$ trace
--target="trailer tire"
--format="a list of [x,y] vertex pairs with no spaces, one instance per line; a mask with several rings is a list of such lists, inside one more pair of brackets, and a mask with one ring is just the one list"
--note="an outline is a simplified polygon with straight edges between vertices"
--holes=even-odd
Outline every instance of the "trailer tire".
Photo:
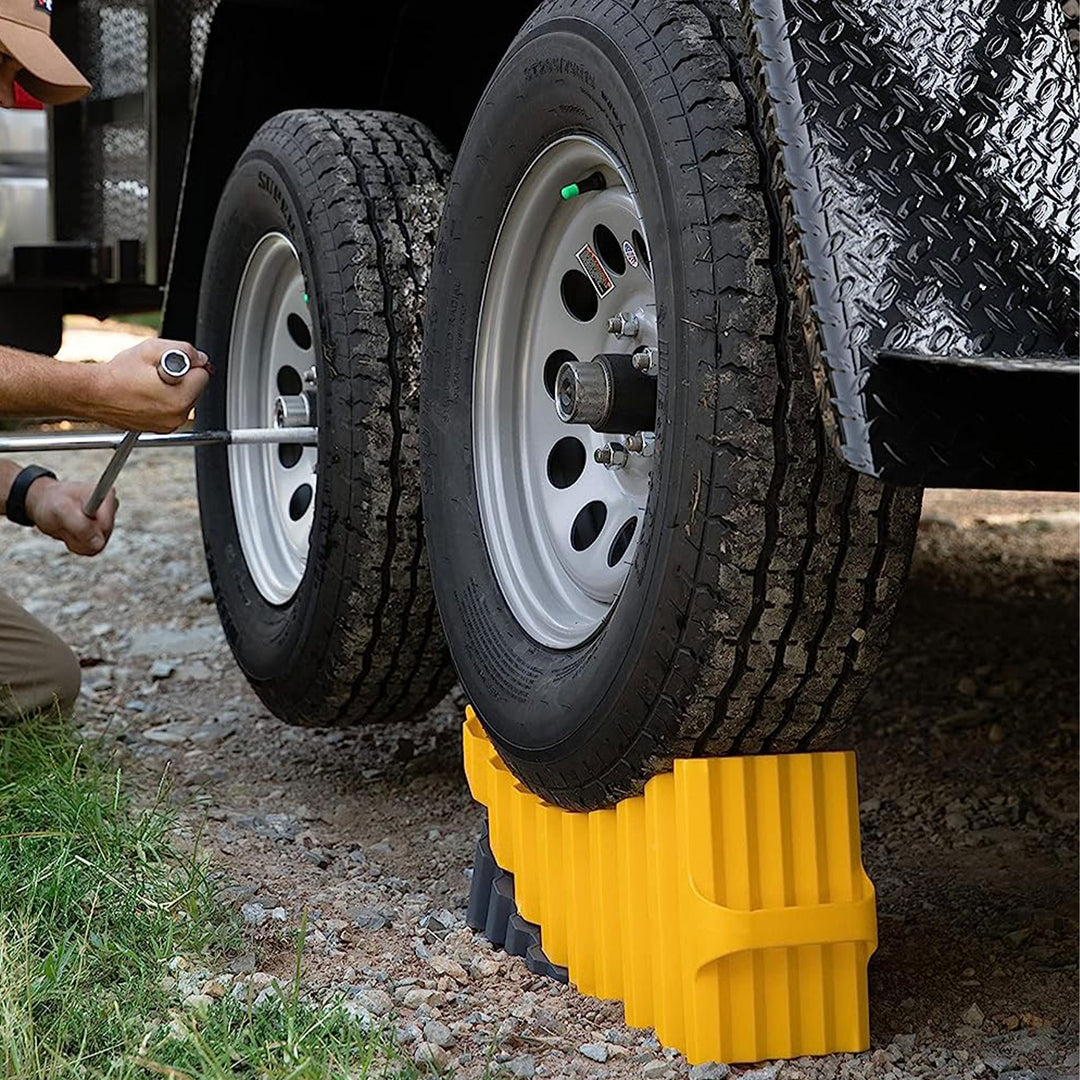
[[[423,489],[433,578],[444,626],[464,690],[506,763],[532,791],[568,809],[593,809],[634,794],[678,757],[816,748],[833,740],[858,699],[884,645],[913,547],[921,493],[888,487],[845,468],[826,436],[791,288],[773,170],[737,11],[730,4],[660,0],[547,0],[523,27],[482,96],[458,155],[436,250],[422,386]],[[628,549],[600,507],[616,488],[602,471],[613,463],[585,424],[550,425],[541,406],[553,356],[578,360],[624,351],[621,291],[642,307],[636,342],[655,348],[658,364],[654,462],[630,454],[620,476],[651,469],[636,513],[624,499],[614,520],[627,522]],[[586,557],[595,539],[608,561],[627,551],[624,580],[615,592],[600,560]],[[656,315],[651,321],[640,264],[648,264]],[[506,506],[516,525],[506,531],[489,507]],[[584,483],[589,493],[567,507],[565,493]],[[589,605],[614,595],[606,614]],[[499,389],[516,378],[520,392]]]
[[454,681],[426,569],[419,485],[417,387],[426,281],[451,160],[431,131],[406,117],[384,112],[301,110],[279,114],[261,126],[237,164],[220,199],[204,266],[199,301],[197,340],[217,368],[196,412],[199,429],[270,425],[276,394],[314,402],[319,436],[315,448],[201,446],[195,460],[207,567],[225,634],[241,669],[270,712],[289,722],[319,727],[410,719],[434,705]]

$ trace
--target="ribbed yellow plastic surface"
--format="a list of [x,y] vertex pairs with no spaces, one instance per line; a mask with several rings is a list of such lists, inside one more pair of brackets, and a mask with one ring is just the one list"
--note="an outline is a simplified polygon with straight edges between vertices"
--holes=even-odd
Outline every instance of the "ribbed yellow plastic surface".
[[861,864],[854,754],[840,752],[677,760],[672,773],[654,777],[641,795],[604,810],[578,814],[550,806],[526,790],[505,767],[470,708],[464,727],[465,768],[473,796],[488,809],[491,849],[499,865],[513,875],[519,914],[541,927],[543,951],[551,961],[568,967],[570,979],[582,993],[623,1001],[628,1025],[654,1028],[660,1041],[683,1052],[691,1063],[710,1061],[745,1062],[867,1049],[869,1042],[867,963],[877,944],[874,888]]

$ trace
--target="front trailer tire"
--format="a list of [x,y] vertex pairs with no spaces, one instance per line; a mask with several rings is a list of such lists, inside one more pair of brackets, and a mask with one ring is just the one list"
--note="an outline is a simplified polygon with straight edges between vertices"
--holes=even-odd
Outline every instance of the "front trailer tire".
[[[451,161],[433,134],[415,121],[390,113],[305,110],[278,114],[257,131],[226,185],[215,219],[200,290],[197,340],[218,368],[197,409],[200,429],[227,427],[231,375],[236,395],[240,360],[230,354],[237,297],[253,252],[264,238],[292,245],[299,263],[293,320],[306,359],[316,371],[318,436],[309,546],[293,582],[275,592],[253,576],[238,528],[238,517],[264,512],[238,503],[229,476],[243,456],[263,449],[211,446],[197,450],[197,481],[207,563],[223,628],[240,668],[266,706],[282,720],[316,727],[408,719],[422,713],[443,696],[454,680],[428,579],[419,488],[417,387],[426,279]],[[273,390],[255,398],[256,423],[270,425]]]
[[[919,491],[892,489],[846,469],[826,441],[785,266],[779,212],[761,118],[750,84],[744,32],[728,4],[550,0],[525,24],[483,95],[457,158],[436,250],[422,388],[423,491],[433,578],[448,641],[464,688],[503,758],[532,791],[567,808],[599,808],[631,794],[678,756],[809,749],[831,740],[859,698],[885,641],[913,545],[920,504]],[[609,615],[587,640],[566,649],[541,644],[522,629],[496,576],[478,502],[474,429],[475,358],[487,267],[507,208],[525,172],[544,149],[568,135],[585,135],[611,149],[630,175],[651,250],[659,362],[655,463],[630,571]]]

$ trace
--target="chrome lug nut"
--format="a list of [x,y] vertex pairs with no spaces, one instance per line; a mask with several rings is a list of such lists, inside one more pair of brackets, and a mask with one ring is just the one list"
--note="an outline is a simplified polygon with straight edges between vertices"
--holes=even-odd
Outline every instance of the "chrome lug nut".
[[619,337],[633,338],[637,336],[640,328],[639,320],[636,315],[624,312],[608,319],[607,326],[608,332]]
[[617,442],[610,442],[606,446],[598,448],[594,451],[594,460],[609,469],[621,468],[626,465],[629,455],[625,446]]
[[645,447],[645,438],[641,432],[628,436],[625,442],[625,449],[631,453],[640,453],[644,451]]
[[632,358],[633,366],[644,374],[657,375],[658,363],[656,352],[652,347],[644,346],[635,351]]

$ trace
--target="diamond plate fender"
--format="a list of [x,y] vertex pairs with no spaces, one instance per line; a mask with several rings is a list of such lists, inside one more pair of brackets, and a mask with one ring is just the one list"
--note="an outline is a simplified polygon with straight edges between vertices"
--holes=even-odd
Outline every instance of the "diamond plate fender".
[[[838,450],[852,467],[897,483],[1075,486],[1075,409],[1077,257],[1080,253],[1078,92],[1068,24],[1059,0],[740,0],[750,41],[754,79],[769,142],[773,179],[780,195],[790,268],[827,427]],[[1052,424],[1042,402],[1062,399],[1070,405]],[[954,424],[958,410],[966,414],[963,432]],[[1055,429],[1056,439],[1028,426]]]

